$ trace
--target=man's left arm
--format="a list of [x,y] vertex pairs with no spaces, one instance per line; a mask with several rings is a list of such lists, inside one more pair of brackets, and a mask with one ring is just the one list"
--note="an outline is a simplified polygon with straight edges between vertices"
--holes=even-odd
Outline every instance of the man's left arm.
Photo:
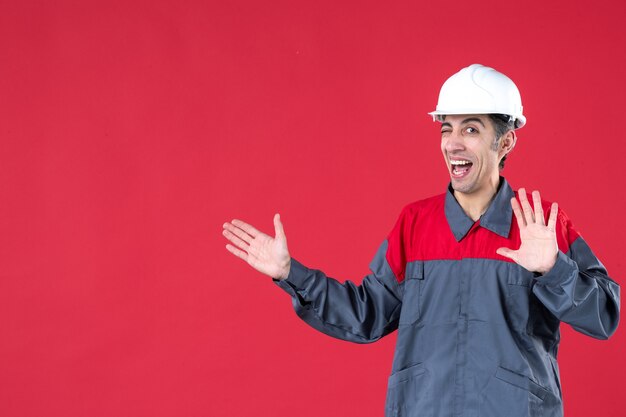
[[[533,287],[533,292],[546,308],[560,320],[571,325],[576,330],[598,339],[606,339],[614,333],[619,322],[620,286],[607,275],[607,271],[582,238],[575,231],[566,215],[553,202],[547,225],[544,216],[540,196],[536,190],[532,194],[534,208],[530,206],[524,188],[518,191],[519,202],[514,198],[510,201],[520,230],[521,247],[517,250],[498,248],[497,253],[511,259],[521,266],[537,275],[536,283]],[[568,248],[566,253],[559,249],[558,239],[566,243]]]

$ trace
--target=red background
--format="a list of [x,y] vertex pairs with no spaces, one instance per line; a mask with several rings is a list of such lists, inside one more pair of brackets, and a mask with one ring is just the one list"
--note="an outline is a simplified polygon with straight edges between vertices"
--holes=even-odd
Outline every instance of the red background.
[[[558,201],[619,283],[626,274],[623,252],[624,96],[626,2],[616,0],[535,2],[457,1],[440,2],[248,1],[2,1],[0,5],[0,416],[381,416],[395,339],[392,335],[373,345],[354,345],[319,334],[295,317],[288,295],[225,250],[221,224],[236,216],[272,233],[272,214],[281,212],[293,257],[338,278],[361,281],[371,258],[405,203],[443,192],[448,179],[439,149],[439,127],[425,114],[435,107],[439,87],[450,74],[476,61],[507,73],[519,86],[528,119],[504,173],[514,187],[538,188],[545,198]],[[564,326],[560,360],[567,416],[623,416],[626,405],[622,384],[626,370],[624,328],[608,341],[595,341]]]

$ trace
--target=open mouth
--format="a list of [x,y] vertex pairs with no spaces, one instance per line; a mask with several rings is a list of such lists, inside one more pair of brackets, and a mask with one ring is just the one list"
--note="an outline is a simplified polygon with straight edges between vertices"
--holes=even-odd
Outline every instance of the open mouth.
[[461,178],[467,175],[471,169],[474,164],[468,160],[456,159],[454,160],[450,160],[452,176],[456,178]]

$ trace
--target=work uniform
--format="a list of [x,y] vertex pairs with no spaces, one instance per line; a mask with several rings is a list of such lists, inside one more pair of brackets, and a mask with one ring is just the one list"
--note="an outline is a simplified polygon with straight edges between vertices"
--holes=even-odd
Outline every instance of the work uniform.
[[[501,177],[499,190],[484,214],[476,223],[466,215],[456,200],[450,187],[447,193],[406,205],[386,240],[382,243],[370,265],[371,273],[357,286],[349,280],[342,284],[318,270],[310,269],[292,258],[289,277],[276,283],[290,294],[297,314],[311,326],[333,337],[359,343],[373,342],[397,329],[398,335],[391,375],[388,380],[385,416],[456,417],[484,417],[563,416],[562,397],[556,358],[560,338],[559,323],[564,321],[578,331],[598,339],[606,339],[616,330],[619,318],[619,285],[607,276],[607,272],[563,212],[559,210],[556,229],[559,252],[554,267],[542,277],[495,253],[499,247],[520,248],[520,230],[513,216],[510,200],[515,194],[505,179]],[[542,202],[544,213],[550,213],[550,203]]]

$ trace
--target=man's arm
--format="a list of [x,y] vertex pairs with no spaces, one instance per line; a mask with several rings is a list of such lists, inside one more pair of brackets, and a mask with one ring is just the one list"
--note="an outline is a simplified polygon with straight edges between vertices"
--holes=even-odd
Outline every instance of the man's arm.
[[392,232],[379,248],[370,265],[371,274],[367,275],[359,286],[350,281],[342,283],[325,275],[322,271],[307,268],[289,255],[284,230],[279,216],[275,214],[274,221],[276,236],[272,238],[240,220],[235,220],[224,224],[224,235],[230,242],[226,248],[257,270],[273,278],[277,285],[290,294],[297,314],[307,323],[321,332],[340,339],[360,343],[367,343],[375,341],[397,328],[400,313],[402,290],[396,277],[397,273],[390,267],[388,258],[399,264],[402,258],[400,237],[402,226],[400,219]]
[[598,339],[607,339],[615,332],[619,321],[620,295],[620,286],[608,276],[605,268],[592,252],[582,237],[578,237],[570,246],[568,253],[559,252],[556,263],[550,271],[537,279],[532,291],[540,301],[560,320],[571,325],[575,330]]
[[299,317],[316,329],[333,337],[357,343],[367,343],[374,342],[397,328],[401,305],[401,289],[386,259],[388,244],[385,240],[380,246],[370,265],[371,274],[367,275],[359,286],[350,281],[341,283],[334,279],[326,276],[322,271],[307,268],[293,258],[289,277],[285,280],[277,281],[278,285],[291,295],[294,308]]
[[[608,276],[606,270],[582,238],[574,232],[571,223],[555,203],[553,203],[547,225],[545,223],[540,196],[537,191],[533,192],[534,209],[530,206],[524,188],[518,191],[520,202],[513,198],[511,202],[520,230],[521,246],[517,251],[502,247],[497,251],[500,255],[508,257],[529,271],[537,273],[536,283],[533,287],[533,292],[549,311],[560,320],[571,325],[575,330],[599,339],[606,339],[614,333],[619,321],[620,295],[620,286]],[[557,238],[557,219],[562,240],[568,243],[567,255],[559,250]]]

